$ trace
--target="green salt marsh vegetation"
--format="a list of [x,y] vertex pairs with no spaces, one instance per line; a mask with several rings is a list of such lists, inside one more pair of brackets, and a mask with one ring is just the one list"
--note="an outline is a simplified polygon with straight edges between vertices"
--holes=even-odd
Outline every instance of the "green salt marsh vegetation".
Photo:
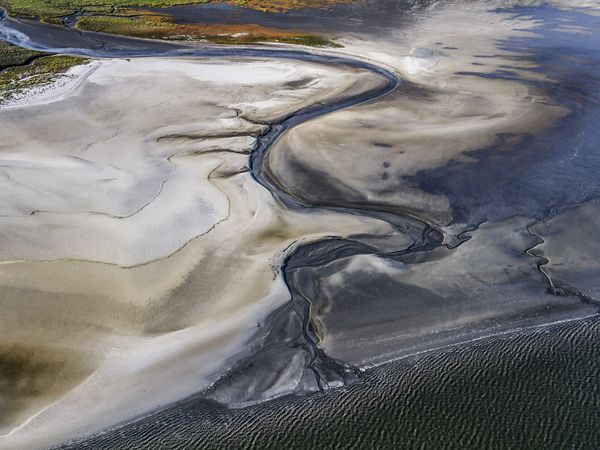
[[[141,8],[161,8],[178,5],[206,3],[212,0],[0,0],[0,6],[8,11],[13,16],[27,18],[36,18],[51,24],[62,25],[64,18],[76,14],[83,15],[76,20],[75,25],[78,29],[152,39],[178,39],[199,40],[220,44],[252,44],[264,42],[274,42],[321,47],[340,47],[340,45],[320,36],[304,33],[299,30],[280,30],[249,24],[238,26],[226,24],[210,25],[200,23],[183,25],[174,22],[168,14]],[[268,11],[282,11],[295,8],[308,7],[327,7],[341,0],[294,0],[290,1],[272,0],[237,0],[232,2],[244,7]]]
[[118,8],[155,7],[166,7],[175,5],[205,3],[210,0],[0,0],[0,5],[13,15],[23,17],[47,18],[58,17],[63,17],[80,12],[99,13],[103,13],[107,14],[115,12]]
[[270,42],[293,44],[320,47],[337,47],[341,45],[320,36],[305,34],[300,31],[283,31],[255,25],[228,25],[178,24],[172,21],[170,17],[162,14],[150,13],[132,14],[130,15],[113,16],[103,15],[93,15],[80,18],[76,25],[78,29],[144,38],[159,39],[197,40],[219,44],[252,44]]
[[87,59],[85,58],[61,55],[54,55],[23,49],[4,42],[0,42],[0,104],[29,88],[48,84],[72,67],[85,63]]

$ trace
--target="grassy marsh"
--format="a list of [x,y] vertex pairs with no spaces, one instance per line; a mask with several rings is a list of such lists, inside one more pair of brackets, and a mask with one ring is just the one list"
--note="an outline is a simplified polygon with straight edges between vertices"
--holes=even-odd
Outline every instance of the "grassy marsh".
[[[56,17],[62,17],[80,12],[102,13],[106,14],[114,13],[119,9],[146,7],[155,8],[160,8],[179,5],[207,3],[211,1],[227,2],[227,0],[0,0],[0,5],[15,16],[43,18]],[[282,11],[298,8],[327,8],[337,3],[344,3],[352,0],[230,0],[229,2],[245,7],[271,12]]]
[[23,65],[31,63],[34,59],[44,55],[44,53],[25,49],[11,45],[7,43],[0,41],[0,71],[10,67]]
[[[277,42],[321,47],[325,46],[340,47],[336,43],[319,36],[307,34],[300,31],[285,31],[268,28],[253,24],[237,25],[224,24],[208,25],[200,23],[183,25],[175,23],[168,14],[149,11],[135,8],[161,8],[178,5],[207,3],[211,1],[225,1],[223,0],[0,0],[0,6],[6,9],[11,15],[29,18],[38,18],[47,23],[62,25],[63,18],[75,14],[82,14],[75,25],[79,29],[153,39],[192,39],[222,44],[251,44],[263,42]],[[230,2],[244,7],[271,12],[280,12],[297,8],[327,8],[337,3],[349,2],[353,0],[231,0]]]
[[88,59],[77,57],[58,55],[50,55],[39,52],[35,52],[19,48],[6,43],[0,42],[0,104],[29,88],[48,84],[72,67],[85,63]]
[[128,11],[119,16],[95,15],[82,17],[77,23],[76,27],[85,30],[153,39],[179,39],[198,40],[220,44],[249,44],[269,42],[275,42],[322,47],[326,46],[339,47],[336,43],[319,36],[306,34],[300,31],[288,30],[278,30],[253,24],[243,25],[229,25],[177,24],[167,15],[141,11]]
[[63,17],[80,12],[103,13],[112,13],[120,8],[137,7],[166,7],[175,5],[205,3],[210,0],[0,0],[0,5],[13,15],[23,17],[47,18],[56,17]]

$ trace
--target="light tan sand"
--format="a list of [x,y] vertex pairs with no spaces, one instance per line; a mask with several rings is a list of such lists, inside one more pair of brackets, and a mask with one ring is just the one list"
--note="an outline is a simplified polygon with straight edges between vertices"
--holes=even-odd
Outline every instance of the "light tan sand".
[[0,448],[32,448],[45,446],[96,431],[191,394],[207,386],[229,358],[241,350],[265,316],[289,297],[277,270],[283,251],[296,241],[360,230],[386,234],[390,227],[377,221],[323,212],[308,215],[285,212],[245,170],[254,136],[265,128],[251,121],[268,122],[314,102],[357,93],[384,81],[365,72],[292,61],[136,59],[103,61],[74,89],[49,103],[42,99],[0,110],[0,184],[0,308],[2,312],[0,368],[9,393],[1,427]]
[[[99,67],[65,96],[0,110],[0,253],[1,367],[20,367],[7,378],[8,386],[25,385],[8,403],[11,412],[1,424],[0,448],[35,448],[78,437],[186,396],[210,384],[226,359],[240,351],[264,316],[288,299],[277,269],[287,245],[325,235],[389,234],[389,226],[378,221],[313,209],[309,215],[284,211],[244,170],[254,135],[264,128],[253,121],[269,122],[313,102],[364,90],[381,81],[368,74],[291,61],[187,61],[168,59],[102,61]],[[297,127],[274,147],[270,162],[273,172],[289,186],[304,187],[289,163],[299,161],[323,172],[350,197],[357,192],[365,198],[405,206],[439,224],[446,224],[452,213],[447,199],[382,179],[382,152],[386,152],[389,172],[408,176],[424,168],[438,167],[455,158],[468,160],[467,152],[493,142],[497,133],[535,132],[564,113],[523,83],[455,75],[460,71],[492,71],[508,62],[520,76],[532,77],[529,63],[497,49],[498,40],[536,25],[471,7],[465,9],[430,11],[409,28],[375,44],[355,36],[342,51],[390,67],[411,82],[410,88],[380,103],[351,108]],[[459,251],[459,257],[438,263],[449,282],[472,261],[468,253],[492,237],[494,229],[483,229],[473,242]],[[424,273],[391,266],[419,286]],[[474,67],[478,54],[495,55]],[[379,262],[358,259],[356,263],[366,267]],[[326,341],[337,355],[346,350]]]
[[[566,110],[551,103],[539,89],[521,81],[544,79],[542,74],[528,70],[535,66],[524,56],[501,49],[502,38],[527,36],[537,25],[526,19],[513,19],[511,15],[488,11],[487,6],[470,4],[435,8],[418,16],[412,26],[397,31],[395,35],[375,41],[358,36],[344,40],[345,48],[341,50],[389,67],[407,81],[399,92],[375,103],[352,108],[305,123],[288,132],[271,150],[269,164],[273,174],[302,195],[312,188],[310,180],[303,180],[296,168],[305,165],[315,172],[327,174],[331,184],[354,200],[375,201],[383,205],[402,206],[440,225],[445,224],[453,217],[447,199],[418,190],[406,179],[419,171],[443,166],[450,161],[469,162],[468,152],[491,146],[500,136],[517,136],[542,130],[564,115]],[[490,74],[502,69],[513,71],[515,81],[464,75],[463,73]]]

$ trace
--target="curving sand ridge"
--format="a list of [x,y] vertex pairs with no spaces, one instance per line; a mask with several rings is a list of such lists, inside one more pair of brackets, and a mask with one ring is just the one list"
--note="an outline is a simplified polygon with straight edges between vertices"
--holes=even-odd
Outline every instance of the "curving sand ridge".
[[[509,41],[533,39],[540,24],[529,17],[490,11],[490,4],[438,5],[415,13],[410,26],[393,28],[388,37],[344,36],[345,48],[322,54],[346,53],[394,69],[405,81],[383,97],[316,117],[286,130],[259,162],[253,158],[254,177],[248,173],[249,154],[267,127],[303,107],[389,86],[373,72],[284,59],[146,59],[94,61],[98,68],[56,90],[0,110],[0,310],[0,385],[11,396],[0,394],[0,449],[41,447],[80,437],[202,391],[205,398],[236,407],[289,393],[339,386],[352,379],[356,367],[363,369],[402,357],[513,330],[597,314],[593,266],[595,248],[570,229],[573,223],[584,221],[593,235],[596,204],[560,210],[539,222],[551,197],[536,196],[557,183],[544,183],[558,172],[534,171],[537,162],[549,158],[540,139],[573,113],[554,89],[563,74],[534,70],[543,63]],[[563,168],[563,151],[556,144],[551,152]],[[278,201],[256,181],[270,183]],[[324,236],[349,236],[303,245]],[[287,289],[278,270],[284,260]],[[155,435],[148,442],[161,442],[163,435]]]
[[105,60],[70,93],[49,103],[35,102],[0,109],[1,212],[0,219],[0,302],[3,311],[0,352],[1,381],[11,389],[11,397],[1,398],[7,412],[0,423],[0,448],[42,447],[96,431],[207,387],[226,360],[241,349],[265,315],[287,299],[287,291],[274,268],[282,251],[296,240],[361,231],[377,234],[389,233],[389,226],[374,219],[315,211],[309,215],[284,210],[246,173],[247,155],[264,125],[312,103],[360,92],[384,82],[366,71],[294,61],[248,60],[189,60],[155,59]]
[[[400,73],[406,82],[401,90],[376,102],[352,108],[305,123],[293,129],[274,145],[267,164],[274,177],[285,181],[281,183],[295,195],[313,200],[341,203],[373,202],[389,208],[407,208],[443,227],[452,220],[452,211],[447,198],[441,195],[433,195],[415,187],[410,177],[423,170],[444,166],[450,161],[470,161],[469,153],[490,146],[502,136],[517,139],[524,134],[538,132],[566,115],[566,108],[555,104],[531,81],[548,81],[543,74],[532,70],[536,65],[524,55],[502,48],[503,40],[531,36],[537,25],[528,19],[490,11],[486,5],[469,4],[438,8],[417,17],[411,28],[395,30],[393,36],[375,41],[358,37],[347,37],[340,52],[357,55],[385,64]],[[316,185],[313,178],[316,173],[327,174],[327,179]],[[512,79],[502,79],[497,73],[505,70],[513,74]],[[363,164],[355,164],[359,157]]]
[[[147,60],[104,62],[75,95],[65,98],[61,103],[9,109],[3,112],[2,161],[4,175],[1,206],[3,245],[0,254],[1,261],[77,259],[132,266],[170,255],[194,237],[204,233],[228,216],[227,198],[206,179],[222,162],[222,156],[208,154],[196,159],[196,154],[213,150],[250,150],[254,136],[265,128],[238,117],[238,108],[251,120],[269,121],[303,106],[307,97],[315,102],[338,94],[355,81],[338,71],[329,81],[324,67],[313,72],[278,63],[242,64],[233,70],[230,64]],[[311,86],[285,88],[285,82],[299,80]],[[34,228],[46,225],[46,236],[36,236]],[[244,157],[237,163],[240,169],[245,163]],[[161,78],[171,78],[166,86]],[[276,89],[272,83],[284,83]],[[42,169],[45,177],[36,177]],[[228,96],[230,105],[223,105]]]
[[[536,150],[520,144],[544,134],[570,111],[547,86],[558,82],[542,71],[532,70],[540,65],[528,53],[506,44],[512,39],[536,39],[535,30],[541,24],[527,17],[489,10],[489,4],[442,4],[416,16],[411,28],[394,30],[388,38],[348,37],[342,51],[385,63],[402,74],[405,82],[400,89],[378,101],[353,107],[306,122],[290,130],[271,147],[265,167],[280,187],[308,204],[345,206],[415,215],[443,229],[445,245],[403,259],[390,255],[355,255],[298,270],[297,280],[306,280],[300,288],[309,294],[320,326],[321,346],[328,356],[363,367],[381,364],[394,359],[515,328],[595,314],[593,283],[588,262],[575,261],[583,252],[582,239],[564,233],[537,246],[535,250],[569,262],[570,271],[550,262],[546,268],[550,276],[564,277],[576,285],[562,290],[571,297],[547,296],[547,282],[536,269],[539,262],[527,250],[540,242],[527,226],[536,221],[517,205],[527,201],[535,190],[515,176],[508,179],[520,188],[514,198],[503,192],[499,172],[477,170],[476,162],[497,157],[496,166],[510,174],[515,168],[528,165],[518,159]],[[487,200],[476,203],[487,185],[499,188]],[[559,229],[570,223],[568,216],[555,220]],[[577,253],[565,251],[571,247],[581,250]],[[442,189],[445,181],[452,188]]]

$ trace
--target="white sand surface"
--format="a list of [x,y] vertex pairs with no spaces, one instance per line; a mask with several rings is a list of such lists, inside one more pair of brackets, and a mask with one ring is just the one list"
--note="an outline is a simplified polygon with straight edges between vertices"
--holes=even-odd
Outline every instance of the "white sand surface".
[[[96,68],[60,95],[36,97],[0,110],[0,340],[0,360],[19,368],[8,381],[16,394],[5,400],[8,412],[0,426],[0,448],[16,449],[41,447],[94,432],[198,391],[209,385],[223,368],[223,362],[240,351],[265,316],[288,299],[277,268],[283,251],[292,243],[332,235],[390,233],[389,225],[375,220],[314,209],[308,214],[287,212],[245,170],[255,137],[268,124],[304,106],[370,88],[383,81],[364,72],[286,60],[190,60],[149,58],[97,61]],[[304,165],[316,170],[350,200],[374,200],[387,205],[401,205],[439,225],[447,224],[452,215],[448,199],[419,191],[404,178],[424,169],[439,167],[454,159],[468,162],[469,152],[492,143],[498,134],[536,132],[565,113],[524,82],[459,75],[462,70],[488,74],[507,64],[524,80],[542,76],[527,70],[533,64],[499,48],[502,39],[527,33],[535,23],[470,6],[428,11],[415,24],[386,39],[371,43],[359,35],[344,40],[342,52],[388,66],[407,80],[406,88],[378,103],[362,105],[311,121],[285,134],[273,149],[269,163],[275,176],[300,191],[315,188],[301,179],[298,168]],[[437,267],[449,283],[477,263],[469,252],[494,238],[494,228],[483,228],[471,244]],[[422,271],[390,266],[417,286],[426,278]],[[333,339],[325,343],[342,356],[347,349]],[[363,269],[375,261],[358,258]],[[358,361],[380,362],[368,355]],[[480,320],[488,310],[467,319]]]
[[[406,81],[400,91],[377,102],[351,108],[307,122],[293,129],[277,142],[270,153],[269,164],[274,175],[301,193],[312,186],[310,179],[303,180],[298,170],[298,166],[306,166],[319,173],[326,173],[331,185],[356,201],[374,199],[381,205],[401,206],[442,226],[452,218],[452,211],[446,198],[418,190],[406,179],[420,171],[444,166],[450,161],[470,161],[469,152],[490,146],[501,136],[517,136],[545,129],[566,113],[564,108],[552,104],[545,94],[529,81],[545,80],[543,73],[529,70],[536,66],[524,55],[504,49],[502,40],[529,36],[538,24],[525,17],[514,18],[512,14],[490,11],[489,6],[459,3],[446,7],[438,5],[416,16],[412,25],[375,40],[359,34],[343,39],[345,48],[334,51],[358,56],[394,70]],[[515,74],[511,80],[485,76],[508,69]]]
[[344,235],[362,230],[374,233],[389,233],[389,227],[378,221],[324,212],[309,215],[286,212],[245,170],[255,137],[270,122],[312,103],[369,89],[384,81],[366,72],[293,61],[147,59],[94,61],[94,70],[81,70],[82,78],[61,96],[50,90],[51,102],[38,98],[0,110],[0,307],[3,312],[0,330],[0,359],[18,368],[7,381],[11,395],[4,399],[7,411],[0,426],[0,449],[39,448],[96,431],[192,394],[209,385],[229,358],[241,350],[265,316],[289,297],[276,268],[284,250],[294,242],[334,234]]

